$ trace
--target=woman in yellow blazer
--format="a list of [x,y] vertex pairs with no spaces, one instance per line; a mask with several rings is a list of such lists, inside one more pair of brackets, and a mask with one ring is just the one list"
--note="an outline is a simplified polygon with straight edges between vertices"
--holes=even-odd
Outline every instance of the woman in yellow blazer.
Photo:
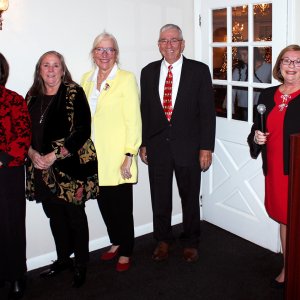
[[92,116],[92,138],[95,144],[98,160],[98,170],[100,190],[100,195],[97,200],[99,208],[107,228],[108,234],[112,245],[109,250],[101,255],[101,260],[110,260],[118,256],[116,271],[124,271],[129,270],[134,242],[133,201],[132,185],[137,182],[137,155],[141,140],[141,125],[140,106],[138,89],[135,77],[133,73],[118,68],[119,48],[116,38],[111,34],[104,32],[95,38],[91,52],[91,55],[95,68],[82,76],[81,84],[88,98]]

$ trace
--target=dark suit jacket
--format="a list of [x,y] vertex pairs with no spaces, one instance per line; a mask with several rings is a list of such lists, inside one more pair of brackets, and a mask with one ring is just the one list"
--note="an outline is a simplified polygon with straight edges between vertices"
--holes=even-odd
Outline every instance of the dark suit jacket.
[[214,150],[215,136],[215,111],[211,76],[208,68],[205,64],[183,57],[183,62],[179,86],[171,120],[169,123],[164,113],[159,94],[159,80],[161,64],[162,60],[153,62],[146,66],[141,73],[141,92],[142,134],[142,146],[146,146],[148,160],[149,164],[160,164],[164,162],[166,156],[171,154],[177,165],[188,166],[199,164],[199,150]]
[[[300,133],[300,124],[299,120],[300,104],[300,96],[298,96],[290,102],[287,108],[284,120],[283,129],[283,160],[284,174],[287,175],[289,174],[290,141],[290,134]],[[254,123],[251,129],[251,131],[248,137],[248,143],[250,147],[250,153],[253,158],[257,158],[260,152],[262,152],[263,166],[263,171],[265,176],[267,173],[267,168],[266,151],[267,143],[263,147],[254,143],[254,138],[255,130],[259,129],[260,118],[257,112],[254,119]],[[258,104],[262,104],[266,105],[265,120],[275,105],[274,98],[275,93],[279,86],[276,86],[265,89],[260,95],[259,99]],[[268,128],[265,129],[268,131]]]

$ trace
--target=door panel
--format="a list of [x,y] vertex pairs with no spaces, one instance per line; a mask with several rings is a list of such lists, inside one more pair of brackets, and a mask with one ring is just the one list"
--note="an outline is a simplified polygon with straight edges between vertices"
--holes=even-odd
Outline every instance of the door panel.
[[[268,72],[271,72],[272,64],[280,51],[286,44],[286,37],[283,30],[287,25],[281,17],[280,29],[274,20],[278,20],[278,16],[287,14],[287,1],[275,0],[264,3],[257,1],[235,1],[231,0],[223,1],[217,0],[205,1],[195,0],[195,8],[199,15],[199,25],[195,28],[196,38],[196,58],[208,64],[212,73],[215,96],[217,119],[216,144],[212,167],[202,177],[202,218],[241,237],[273,251],[280,251],[278,224],[269,218],[264,207],[264,179],[261,166],[262,162],[260,155],[256,161],[250,157],[248,145],[246,140],[251,128],[257,98],[261,89],[278,84],[270,75],[265,77],[257,71],[262,64],[267,65]],[[242,70],[246,66],[244,79],[235,76],[234,71],[238,66]],[[241,90],[246,96],[246,108],[240,107],[242,101],[238,102]],[[263,58],[262,63],[256,63],[259,52]]]

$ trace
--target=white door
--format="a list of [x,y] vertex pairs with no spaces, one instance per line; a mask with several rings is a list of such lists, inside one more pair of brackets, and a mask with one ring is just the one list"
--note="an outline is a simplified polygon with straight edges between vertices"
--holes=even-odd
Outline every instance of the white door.
[[226,0],[215,0],[207,1],[195,0],[195,6],[196,16],[200,23],[196,25],[196,58],[208,64],[213,77],[217,118],[216,141],[213,164],[209,171],[203,174],[202,181],[202,218],[207,221],[250,241],[276,252],[280,249],[278,230],[278,225],[268,217],[264,207],[264,179],[261,167],[261,156],[256,160],[251,159],[248,146],[246,141],[251,127],[259,90],[278,83],[271,78],[271,70],[281,49],[286,46],[286,19],[277,16],[287,16],[287,1],[281,0],[275,0],[264,3],[258,1]]

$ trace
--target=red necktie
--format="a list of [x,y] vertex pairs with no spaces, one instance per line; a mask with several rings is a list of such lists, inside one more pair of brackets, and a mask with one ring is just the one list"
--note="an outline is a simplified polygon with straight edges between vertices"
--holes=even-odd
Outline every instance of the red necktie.
[[170,121],[172,114],[173,109],[172,106],[172,91],[173,75],[171,70],[173,69],[172,65],[169,65],[168,69],[168,73],[166,79],[164,88],[163,103],[163,108],[168,121]]

